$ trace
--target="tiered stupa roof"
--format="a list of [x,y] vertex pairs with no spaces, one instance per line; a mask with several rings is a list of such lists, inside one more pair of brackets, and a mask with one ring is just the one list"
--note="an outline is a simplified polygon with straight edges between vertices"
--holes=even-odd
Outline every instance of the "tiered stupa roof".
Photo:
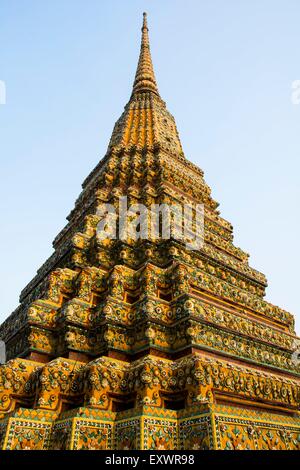
[[[22,292],[19,306],[0,327],[0,337],[6,341],[8,362],[0,367],[0,448],[9,449],[274,449],[300,449],[300,367],[294,353],[296,339],[293,315],[265,301],[266,277],[249,265],[249,256],[233,243],[233,226],[221,217],[201,170],[184,156],[175,121],[159,94],[151,58],[146,14],[144,13],[140,56],[131,96],[122,115],[115,125],[106,155],[86,179],[65,227],[54,240],[54,252]],[[175,239],[100,239],[96,230],[100,220],[99,209],[105,202],[117,207],[120,195],[127,195],[128,204],[204,204],[204,245],[196,250],[188,250],[182,241]]]

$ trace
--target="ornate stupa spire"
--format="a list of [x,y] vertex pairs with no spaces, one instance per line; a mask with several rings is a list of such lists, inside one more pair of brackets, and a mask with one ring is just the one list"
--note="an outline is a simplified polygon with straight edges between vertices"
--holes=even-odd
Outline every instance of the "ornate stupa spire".
[[148,91],[152,91],[158,95],[158,90],[154,72],[150,49],[149,35],[148,32],[147,15],[144,11],[143,16],[142,34],[141,45],[139,60],[134,83],[133,88],[133,93]]
[[118,149],[128,149],[132,148],[141,149],[162,149],[179,158],[184,158],[183,152],[174,117],[167,111],[165,102],[161,98],[159,94],[154,72],[150,50],[147,20],[147,16],[144,12],[143,21],[140,54],[132,92],[130,99],[122,115],[115,125],[109,145],[109,151],[113,148]]
[[[229,221],[222,218],[201,170],[183,156],[175,122],[158,93],[150,54],[147,21],[144,14],[141,51],[132,95],[115,127],[107,153],[88,177],[65,226],[54,241],[54,251],[21,293],[20,304],[0,327],[0,339],[6,343],[7,362],[0,365],[0,450],[136,450],[229,450],[300,449],[300,369],[298,344],[292,315],[265,300],[266,277],[250,266],[247,253],[234,244],[233,228]],[[174,230],[166,237],[147,235],[122,237],[117,231],[122,217],[131,225],[132,219],[152,222],[152,209],[164,208],[159,224],[181,225],[190,221],[177,210],[175,220],[166,220],[168,211],[185,206],[197,210],[196,203],[204,206],[203,246],[191,250]],[[120,204],[125,195],[130,209],[126,216]],[[107,238],[99,236],[105,221],[108,229]],[[108,211],[113,217],[105,220]]]

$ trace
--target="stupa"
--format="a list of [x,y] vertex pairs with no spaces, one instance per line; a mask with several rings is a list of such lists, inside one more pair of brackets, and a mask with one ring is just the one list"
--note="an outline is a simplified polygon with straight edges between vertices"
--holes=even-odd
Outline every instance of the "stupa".
[[[201,170],[185,157],[174,120],[159,94],[150,53],[147,18],[144,14],[140,55],[131,97],[113,131],[106,154],[84,182],[82,191],[67,219],[68,223],[54,240],[54,252],[21,293],[19,306],[0,327],[0,338],[6,342],[7,362],[0,366],[0,448],[8,450],[91,449],[135,450],[276,449],[300,449],[300,366],[295,351],[296,337],[292,315],[264,300],[267,284],[265,276],[249,266],[249,255],[233,244],[233,226],[221,217]],[[162,239],[118,239],[98,237],[98,228],[100,222],[99,207],[104,204],[117,206],[120,196],[127,196],[128,205],[142,204],[146,207],[156,204],[202,204],[204,208],[204,226],[203,245],[198,249],[188,249],[183,241],[173,237]]]

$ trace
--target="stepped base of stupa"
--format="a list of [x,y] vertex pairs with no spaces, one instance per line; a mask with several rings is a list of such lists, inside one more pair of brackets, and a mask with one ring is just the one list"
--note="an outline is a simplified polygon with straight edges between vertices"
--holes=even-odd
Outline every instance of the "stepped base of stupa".
[[[3,450],[140,450],[201,450],[220,449],[237,450],[241,449],[258,450],[295,450],[300,448],[300,418],[296,408],[296,399],[293,395],[295,388],[292,381],[264,373],[255,372],[243,366],[236,366],[230,363],[195,354],[175,361],[149,356],[130,363],[112,358],[103,357],[86,364],[64,358],[58,358],[46,364],[20,359],[9,361],[2,371],[6,376],[11,394],[2,393],[1,402],[7,405],[7,411],[0,421],[0,445]],[[33,385],[38,374],[40,385],[38,392]]]

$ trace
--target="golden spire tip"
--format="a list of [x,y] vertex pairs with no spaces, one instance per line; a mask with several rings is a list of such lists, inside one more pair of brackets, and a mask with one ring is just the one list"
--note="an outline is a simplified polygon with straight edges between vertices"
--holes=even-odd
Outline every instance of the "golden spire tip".
[[147,28],[148,30],[147,19],[147,13],[145,12],[143,12],[143,25],[142,29]]
[[143,20],[142,33],[140,53],[139,60],[134,83],[133,89],[133,93],[141,92],[150,91],[154,93],[159,96],[152,63],[149,40],[147,20],[147,14],[145,11],[143,14]]

